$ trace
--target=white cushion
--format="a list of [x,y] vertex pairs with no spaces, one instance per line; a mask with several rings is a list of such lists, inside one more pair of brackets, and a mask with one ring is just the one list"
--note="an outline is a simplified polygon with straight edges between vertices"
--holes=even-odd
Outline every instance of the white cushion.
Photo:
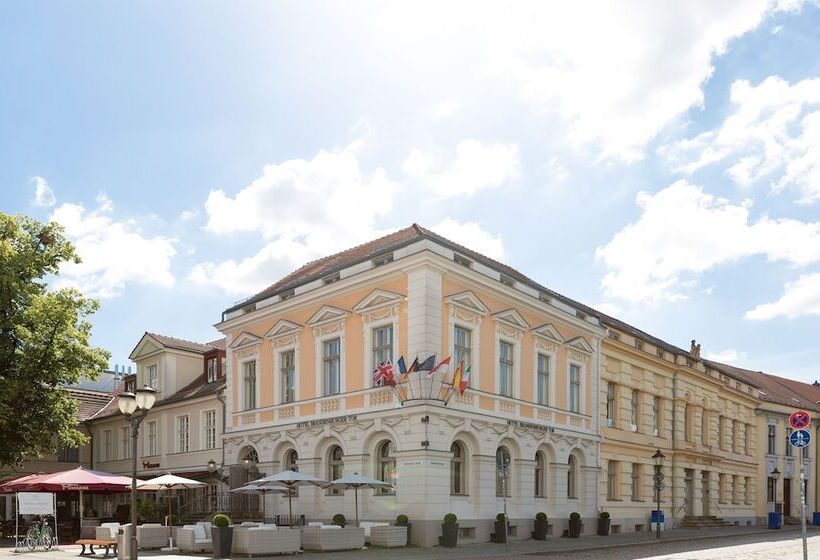
[[197,524],[194,529],[195,540],[198,541],[203,540],[207,540],[208,536],[206,533],[205,527],[203,525]]
[[308,527],[322,527],[324,523],[320,522],[309,522],[308,525]]
[[342,527],[338,525],[323,525],[319,528],[324,529],[342,529]]

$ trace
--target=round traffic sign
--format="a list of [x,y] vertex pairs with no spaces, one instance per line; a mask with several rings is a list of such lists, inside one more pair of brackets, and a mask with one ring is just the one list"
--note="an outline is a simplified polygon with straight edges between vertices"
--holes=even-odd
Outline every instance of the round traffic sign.
[[790,426],[796,430],[802,430],[808,427],[811,421],[811,415],[807,411],[803,410],[796,410],[790,414],[789,418],[789,422]]
[[793,447],[798,448],[807,447],[811,440],[811,435],[809,431],[805,430],[794,430],[789,436],[789,442]]

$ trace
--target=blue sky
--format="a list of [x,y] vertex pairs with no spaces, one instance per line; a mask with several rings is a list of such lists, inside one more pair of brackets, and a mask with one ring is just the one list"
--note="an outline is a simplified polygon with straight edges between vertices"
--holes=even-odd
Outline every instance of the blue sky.
[[95,343],[112,350],[112,363],[123,363],[145,329],[199,341],[214,339],[221,310],[305,262],[416,222],[506,262],[557,291],[598,307],[679,346],[696,337],[709,357],[806,380],[820,379],[820,34],[820,7],[815,3],[748,1],[548,5],[469,3],[190,2],[22,3],[6,6],[0,35],[0,210],[62,221],[85,259],[81,267],[66,267],[54,285],[74,285],[102,299],[95,321]]

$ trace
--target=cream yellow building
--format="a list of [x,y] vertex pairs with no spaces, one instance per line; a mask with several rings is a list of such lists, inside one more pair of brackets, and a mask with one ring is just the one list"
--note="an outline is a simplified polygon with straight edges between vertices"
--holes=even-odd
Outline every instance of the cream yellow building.
[[[535,512],[546,511],[559,533],[571,512],[579,511],[591,527],[598,510],[599,348],[605,331],[594,316],[515,271],[415,225],[391,235],[337,255],[308,264],[247,301],[226,311],[218,327],[227,338],[228,384],[227,463],[239,464],[248,453],[258,457],[262,473],[294,468],[329,480],[354,472],[396,482],[395,492],[359,496],[362,519],[393,520],[397,514],[407,514],[413,522],[412,539],[418,545],[436,545],[444,513],[458,514],[462,542],[488,541],[495,515],[504,510],[504,490],[514,538],[529,538]],[[432,354],[463,359],[471,368],[470,389],[444,404],[434,391],[416,393],[402,405],[391,388],[372,386],[372,371],[382,360],[423,359]],[[294,504],[295,513],[328,520],[338,512],[353,517],[353,495],[302,487]],[[497,477],[497,459],[510,459],[509,481]],[[287,506],[283,498],[273,499],[281,513]]]

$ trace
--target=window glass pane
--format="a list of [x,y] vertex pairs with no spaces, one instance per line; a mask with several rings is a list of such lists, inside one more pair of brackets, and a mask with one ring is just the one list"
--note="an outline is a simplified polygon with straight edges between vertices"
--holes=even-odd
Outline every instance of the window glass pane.
[[340,393],[340,338],[323,341],[323,359],[324,395],[331,395]]
[[281,361],[280,368],[282,379],[282,402],[293,402],[295,399],[295,388],[294,384],[295,380],[295,350],[289,350],[281,354]]
[[569,405],[570,412],[580,412],[580,366],[573,364],[570,367],[570,382]]
[[537,402],[542,405],[549,405],[549,373],[550,363],[549,356],[542,354],[538,354],[537,375]]
[[501,395],[508,396],[512,396],[512,383],[513,361],[513,348],[511,344],[503,341],[499,343],[499,391]]

